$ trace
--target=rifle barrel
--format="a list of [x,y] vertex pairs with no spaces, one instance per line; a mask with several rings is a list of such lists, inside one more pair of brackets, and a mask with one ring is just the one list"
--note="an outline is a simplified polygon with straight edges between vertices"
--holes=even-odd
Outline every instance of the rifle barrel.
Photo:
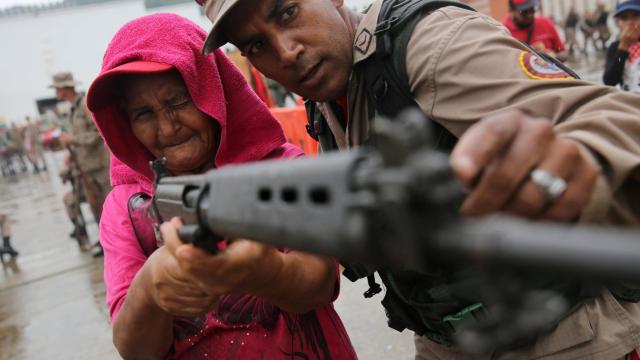
[[623,280],[636,281],[640,280],[640,233],[637,229],[611,228],[553,223],[535,223],[507,217],[496,216],[489,219],[468,221],[451,228],[449,233],[443,232],[433,244],[433,248],[448,255],[461,256],[481,265],[494,266],[504,265],[526,269],[534,269],[544,272],[557,272],[562,275],[567,274],[606,280]]

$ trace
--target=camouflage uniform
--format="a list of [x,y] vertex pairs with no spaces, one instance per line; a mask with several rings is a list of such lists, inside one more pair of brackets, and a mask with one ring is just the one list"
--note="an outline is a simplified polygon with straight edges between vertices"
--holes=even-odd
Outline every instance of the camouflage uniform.
[[[99,221],[104,201],[111,188],[109,181],[109,153],[103,142],[101,137],[93,122],[90,114],[86,107],[86,103],[84,95],[79,94],[73,102],[70,117],[71,132],[73,136],[73,143],[71,147],[75,155],[77,164],[92,185],[94,194],[98,203],[98,208],[92,208],[96,221]],[[79,200],[74,198],[72,201],[65,201],[65,205],[70,204]],[[75,210],[71,210],[67,206],[67,210],[70,215],[75,213]]]
[[23,130],[15,126],[15,123],[8,131],[7,137],[9,141],[9,149],[13,156],[18,159],[22,171],[26,171],[27,167],[26,163],[24,159],[25,154],[24,141],[24,134]]
[[[46,171],[47,167],[44,158],[42,143],[40,135],[40,131],[36,125],[29,121],[28,122],[26,127],[24,130],[22,143],[23,141],[22,149],[26,151],[27,156],[34,168],[34,172],[38,172],[42,170]],[[42,167],[40,169],[39,164],[42,163]]]

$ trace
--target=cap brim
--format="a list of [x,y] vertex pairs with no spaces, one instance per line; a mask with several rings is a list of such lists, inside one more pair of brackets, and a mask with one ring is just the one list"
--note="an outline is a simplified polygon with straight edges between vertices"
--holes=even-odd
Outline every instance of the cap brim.
[[165,72],[174,68],[174,66],[169,64],[147,61],[136,61],[124,64],[103,73],[93,81],[87,93],[87,105],[90,111],[95,112],[111,105],[114,100],[115,93],[114,90],[114,81],[118,76],[128,74],[140,74]]
[[204,55],[208,55],[210,53],[214,51],[223,45],[228,42],[224,37],[216,33],[213,28],[212,30],[208,35],[204,44],[202,51]]
[[640,12],[640,4],[636,3],[626,3],[617,8],[615,13],[614,16],[615,17],[619,16],[621,13],[626,11],[631,10]]
[[208,35],[205,41],[202,51],[204,55],[206,55],[212,52],[228,42],[227,38],[219,32],[219,28],[222,21],[229,11],[233,9],[239,2],[239,0],[234,1],[227,2],[224,4],[230,4],[227,6],[223,6],[216,18]]
[[77,85],[81,84],[81,82],[77,81],[74,81],[70,82],[54,84],[51,84],[47,87],[50,88],[57,88],[74,87]]
[[538,5],[538,1],[532,1],[527,3],[519,5],[515,5],[515,9],[518,11],[522,11],[534,8]]
[[516,6],[516,10],[521,11],[527,10],[530,9],[535,8],[536,4],[528,4],[524,5]]

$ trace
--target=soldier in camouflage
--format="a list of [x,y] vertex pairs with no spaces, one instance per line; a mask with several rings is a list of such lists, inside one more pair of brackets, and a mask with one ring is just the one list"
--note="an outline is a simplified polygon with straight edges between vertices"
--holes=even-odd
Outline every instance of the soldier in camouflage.
[[[87,109],[84,94],[76,92],[75,87],[78,83],[74,79],[72,74],[68,72],[54,74],[52,87],[56,89],[56,98],[61,101],[69,101],[72,105],[69,120],[71,128],[70,133],[64,132],[59,136],[62,144],[70,149],[74,155],[68,159],[67,163],[73,163],[85,178],[84,190],[88,197],[95,197],[97,203],[91,206],[95,219],[99,222],[104,201],[111,188],[109,180],[109,150],[105,147],[101,137],[92,120],[90,113]],[[74,211],[69,211],[69,208],[77,208],[74,204],[80,200],[75,196],[70,200],[67,195],[64,202],[69,214],[73,217]],[[102,248],[98,242],[94,256],[102,256]],[[71,218],[74,225],[78,224],[77,219]],[[86,193],[91,190],[91,194]],[[91,186],[88,190],[87,185]]]

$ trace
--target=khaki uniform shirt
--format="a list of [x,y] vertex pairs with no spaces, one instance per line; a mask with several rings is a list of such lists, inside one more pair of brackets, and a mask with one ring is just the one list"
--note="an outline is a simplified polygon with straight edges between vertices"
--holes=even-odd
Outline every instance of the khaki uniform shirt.
[[[510,109],[517,109],[535,116],[551,119],[559,136],[578,141],[601,165],[603,174],[581,221],[639,225],[640,219],[640,96],[574,79],[543,62],[510,35],[506,28],[486,15],[454,7],[446,7],[435,11],[418,22],[408,44],[406,55],[406,65],[410,88],[423,112],[459,137],[474,123],[487,116]],[[617,359],[640,347],[640,305],[619,302],[605,289],[600,297],[589,301],[561,321],[554,331],[539,338],[534,345],[503,355],[500,359]],[[345,149],[362,144],[368,138],[370,115],[364,80],[354,71],[348,87],[349,120],[344,128],[325,103],[317,106],[324,115],[340,149]],[[375,53],[376,42],[373,36],[382,1],[376,0],[358,26],[354,44],[354,66]],[[470,355],[428,341],[431,352],[444,359],[468,359]]]
[[42,146],[41,135],[40,131],[37,126],[33,123],[28,123],[25,128],[24,133],[24,143],[28,145],[28,150],[32,152],[42,152]]
[[10,139],[10,143],[9,145],[12,150],[18,153],[24,153],[24,130],[22,129],[12,127],[12,128],[8,130]]
[[77,158],[79,165],[84,173],[104,172],[108,180],[109,160],[109,153],[96,127],[86,106],[85,95],[78,95],[73,102],[69,119],[70,119],[71,133],[74,139],[72,146]]

